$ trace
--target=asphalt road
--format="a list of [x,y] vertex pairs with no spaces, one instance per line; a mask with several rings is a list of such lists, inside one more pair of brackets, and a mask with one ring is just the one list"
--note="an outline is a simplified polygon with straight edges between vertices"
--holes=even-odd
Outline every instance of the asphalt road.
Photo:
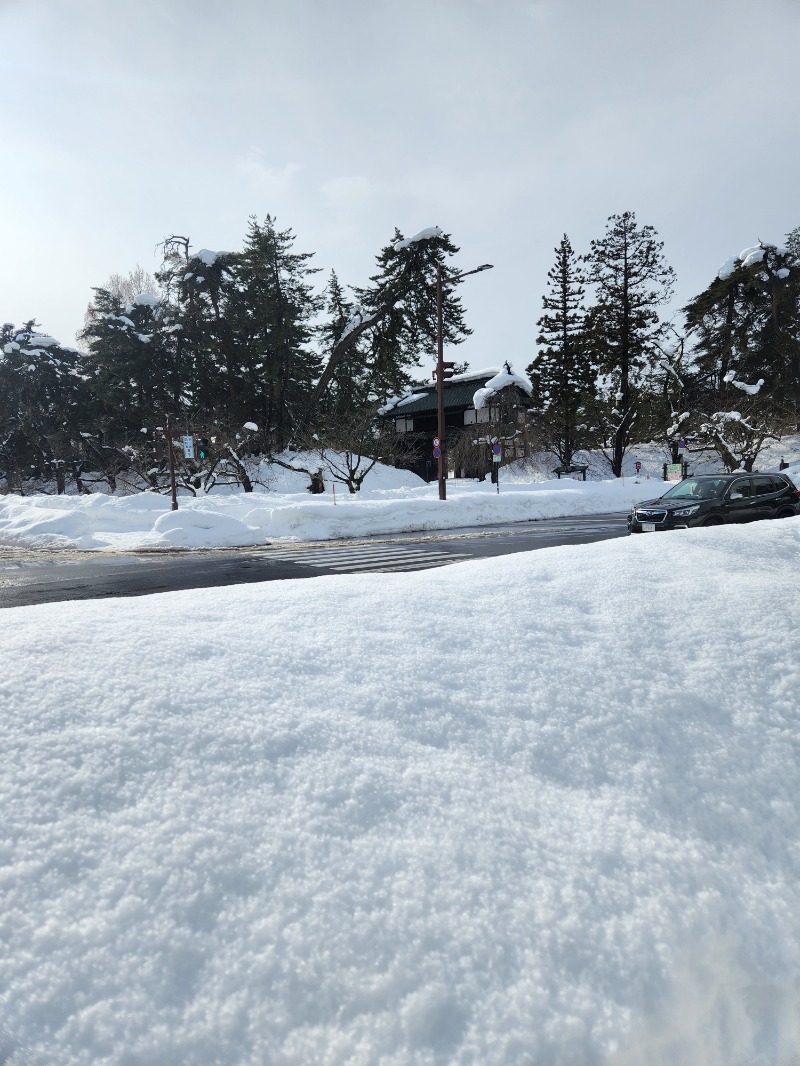
[[343,573],[410,571],[563,544],[580,544],[626,535],[625,514],[609,514],[422,533],[397,534],[361,540],[208,550],[126,553],[0,549],[0,608],[62,601],[132,596],[243,583],[304,578]]

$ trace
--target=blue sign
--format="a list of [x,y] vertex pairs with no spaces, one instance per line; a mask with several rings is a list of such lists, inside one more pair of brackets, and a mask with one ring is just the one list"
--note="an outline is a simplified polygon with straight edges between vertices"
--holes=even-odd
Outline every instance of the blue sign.
[[438,459],[441,455],[441,449],[438,447],[434,447],[433,452],[433,456]]
[[498,443],[493,445],[492,450],[495,455],[500,455],[501,453],[501,445]]

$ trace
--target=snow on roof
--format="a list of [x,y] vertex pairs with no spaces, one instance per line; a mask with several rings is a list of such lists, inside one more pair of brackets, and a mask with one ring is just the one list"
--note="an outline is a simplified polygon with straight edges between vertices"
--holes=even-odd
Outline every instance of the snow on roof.
[[399,250],[409,247],[411,244],[431,238],[443,236],[443,232],[438,226],[433,226],[422,230],[411,237],[399,240],[394,243],[394,247]]
[[422,393],[414,393],[414,386],[410,386],[405,389],[399,395],[389,398],[383,406],[378,409],[378,415],[385,415],[389,413],[394,409],[402,404],[407,404],[426,394]]
[[486,404],[494,395],[510,385],[516,386],[530,396],[532,392],[532,386],[529,380],[514,373],[506,363],[507,369],[498,373],[486,383],[484,387],[477,390],[473,398],[473,403],[476,410],[484,408]]

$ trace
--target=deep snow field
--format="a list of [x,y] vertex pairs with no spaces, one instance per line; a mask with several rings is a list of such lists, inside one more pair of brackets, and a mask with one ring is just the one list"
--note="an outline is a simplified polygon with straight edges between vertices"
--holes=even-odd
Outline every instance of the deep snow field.
[[2,610],[0,785],[0,1060],[11,1066],[177,1066],[377,1066],[789,1066],[800,1059],[800,930],[798,576],[799,519],[548,549],[409,574],[359,575]]

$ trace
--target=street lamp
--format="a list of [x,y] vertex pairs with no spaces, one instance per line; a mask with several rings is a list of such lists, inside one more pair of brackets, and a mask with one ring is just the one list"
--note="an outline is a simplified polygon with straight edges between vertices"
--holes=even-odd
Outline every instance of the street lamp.
[[444,286],[453,284],[468,276],[493,268],[493,264],[484,264],[474,269],[453,277],[443,277],[442,273],[441,264],[437,262],[436,292],[437,304],[437,366],[436,370],[437,386],[438,425],[437,433],[439,454],[438,459],[438,477],[439,499],[446,500],[446,482],[444,468],[445,457],[444,410],[443,384],[444,380],[443,337],[443,302],[442,295]]

